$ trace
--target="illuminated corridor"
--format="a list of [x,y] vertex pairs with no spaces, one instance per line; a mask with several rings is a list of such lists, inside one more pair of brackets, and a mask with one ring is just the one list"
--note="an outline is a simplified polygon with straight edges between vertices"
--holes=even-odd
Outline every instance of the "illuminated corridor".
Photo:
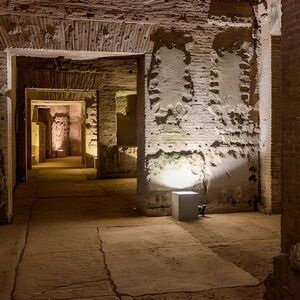
[[80,299],[111,300],[300,300],[300,75],[300,0],[78,0],[51,1],[45,0],[0,0],[0,300],[76,300]]

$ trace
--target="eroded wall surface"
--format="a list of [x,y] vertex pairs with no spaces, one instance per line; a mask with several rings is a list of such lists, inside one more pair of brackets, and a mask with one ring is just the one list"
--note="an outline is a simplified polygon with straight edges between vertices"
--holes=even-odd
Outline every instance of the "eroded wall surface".
[[[48,2],[14,1],[2,5],[2,10],[11,14],[1,16],[0,23],[2,28],[0,41],[2,51],[7,47],[20,48],[74,50],[145,53],[145,69],[139,70],[141,76],[145,78],[145,87],[138,86],[137,91],[145,89],[145,101],[139,121],[142,125],[139,148],[140,167],[138,171],[140,206],[150,214],[170,213],[170,192],[175,189],[194,189],[200,193],[202,201],[207,202],[210,211],[230,211],[251,210],[256,206],[258,197],[258,165],[259,137],[256,74],[255,33],[253,11],[249,1],[211,1],[207,0],[193,1],[120,1],[95,1],[67,2],[63,5]],[[129,63],[117,67],[111,62],[99,95],[99,113],[107,106],[108,114],[99,114],[99,127],[100,153],[104,153],[99,159],[102,170],[112,170],[111,165],[116,153],[116,121],[115,96],[118,90],[136,90],[135,66]],[[42,77],[40,72],[31,75],[33,83]],[[73,78],[67,82],[69,87],[76,81],[70,74],[62,78]],[[62,81],[52,78],[52,85]],[[49,71],[42,78],[51,78]],[[83,79],[82,84],[86,86],[87,81]]]
[[69,155],[70,151],[70,142],[69,138],[70,130],[70,107],[68,106],[51,106],[50,111],[50,112],[52,119],[52,148],[53,152],[55,152],[61,150],[65,151],[65,155]]
[[[173,31],[159,31],[154,40],[154,52],[150,60],[149,83],[148,88],[150,104],[150,109],[146,111],[146,143],[147,179],[151,196],[147,203],[148,209],[169,208],[171,200],[168,191],[180,189],[194,190],[199,191],[202,203],[208,203],[208,211],[240,211],[254,209],[258,198],[258,147],[259,129],[256,84],[256,59],[252,33],[253,27],[246,28],[227,28],[220,30],[210,40],[210,50],[198,49],[194,36]],[[196,48],[199,52],[197,59],[195,54]]]
[[82,108],[80,103],[76,103],[78,104],[74,104],[70,105],[70,112],[69,110],[70,118],[70,130],[69,135],[70,151],[70,155],[73,156],[80,156],[81,154],[81,144],[82,134],[81,130],[82,124]]
[[60,150],[65,150],[66,155],[73,156],[80,156],[81,154],[81,116],[82,112],[80,103],[75,103],[77,104],[54,106],[50,106],[50,112],[52,120],[52,149],[54,152]]
[[86,151],[86,166],[89,167],[94,167],[94,158],[98,156],[97,148],[98,146],[98,140],[97,115],[97,102],[93,101],[87,101],[85,105],[86,105],[86,112],[85,127],[86,143],[85,147]]

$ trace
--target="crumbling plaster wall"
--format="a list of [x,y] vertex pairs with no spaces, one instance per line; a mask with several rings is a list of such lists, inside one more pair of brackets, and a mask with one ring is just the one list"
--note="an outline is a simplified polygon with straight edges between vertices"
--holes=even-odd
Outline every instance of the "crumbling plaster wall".
[[[54,2],[39,2],[25,1],[19,2],[14,0],[2,5],[3,12],[7,11],[12,16],[2,16],[0,22],[4,33],[0,39],[2,49],[9,47],[44,49],[54,49],[145,53],[145,69],[140,69],[140,76],[145,76],[145,112],[144,128],[145,136],[140,136],[140,140],[144,141],[139,150],[141,163],[139,193],[143,199],[142,208],[150,214],[162,214],[170,212],[170,191],[177,187],[171,187],[157,179],[162,173],[161,166],[177,170],[183,168],[192,179],[186,188],[199,190],[208,202],[208,206],[213,211],[253,210],[258,193],[257,181],[258,159],[257,109],[255,99],[255,58],[250,55],[251,65],[251,92],[245,92],[243,100],[238,87],[231,103],[226,103],[223,118],[230,126],[225,126],[219,112],[226,97],[226,90],[221,86],[219,103],[211,103],[214,93],[210,87],[215,81],[212,71],[219,68],[239,74],[241,60],[246,59],[237,53],[239,48],[225,49],[224,58],[216,64],[216,55],[224,50],[213,46],[216,36],[225,32],[231,28],[248,28],[251,32],[253,23],[252,9],[245,8],[245,1],[225,1],[232,3],[216,13],[211,8],[212,1],[208,0],[194,1],[120,1],[103,1],[100,5],[97,1],[68,2],[63,5],[58,5]],[[116,144],[115,137],[108,134],[115,125],[115,115],[100,115],[102,148],[106,148]],[[114,99],[118,84],[103,87],[100,97],[102,105],[115,105],[107,99]],[[247,45],[249,52],[253,47],[254,41],[250,40]],[[100,165],[108,161],[107,156],[100,158]],[[233,69],[227,61],[232,59],[235,65]],[[242,13],[237,13],[240,4]]]
[[[208,203],[208,211],[240,211],[254,209],[258,196],[258,144],[259,132],[256,81],[256,59],[251,26],[248,28],[220,28],[210,40],[210,50],[206,53],[203,48],[198,50],[193,36],[170,30],[158,32],[155,38],[154,51],[150,64],[148,93],[149,91],[150,110],[146,112],[146,142],[147,182],[149,182],[150,198],[147,203],[147,208],[154,211],[158,208],[165,212],[170,205],[170,191],[175,189],[193,189],[200,193],[202,201]],[[197,48],[199,57],[193,56]]]
[[70,105],[70,131],[69,135],[70,147],[70,155],[73,156],[80,156],[81,154],[81,147],[82,129],[82,107],[81,103],[78,103]]
[[50,108],[50,112],[52,120],[52,151],[55,152],[61,150],[65,151],[65,155],[70,155],[70,141],[69,137],[70,133],[70,106],[66,105],[63,106],[61,105],[57,106],[51,106]]
[[[258,151],[259,124],[258,119],[259,113],[258,109],[256,85],[256,62],[255,49],[252,37],[252,29],[246,28],[231,28],[216,36],[213,45],[213,67],[211,71],[210,84],[210,98],[209,111],[213,115],[216,122],[216,129],[219,134],[219,138],[211,145],[211,148],[216,148],[217,152],[212,151],[212,155],[208,171],[213,178],[210,185],[211,193],[208,189],[208,200],[213,201],[215,197],[221,202],[226,199],[229,205],[238,206],[240,210],[247,209],[247,204],[254,209],[258,198],[258,176],[259,172],[257,163]],[[219,150],[223,148],[223,152]]]
[[97,114],[97,102],[95,101],[87,101],[85,105],[86,109],[85,129],[86,137],[86,143],[85,147],[86,151],[86,166],[89,167],[94,167],[94,158],[97,157],[98,153],[97,154],[98,141]]
[[66,155],[73,156],[80,156],[81,154],[81,103],[76,103],[68,105],[50,106],[50,112],[52,120],[52,145],[53,151],[61,150],[65,151]]

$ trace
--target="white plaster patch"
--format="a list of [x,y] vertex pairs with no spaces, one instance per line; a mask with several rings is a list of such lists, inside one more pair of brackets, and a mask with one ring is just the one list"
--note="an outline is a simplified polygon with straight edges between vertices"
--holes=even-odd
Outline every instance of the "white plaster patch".
[[155,61],[151,72],[154,77],[150,80],[149,89],[149,97],[151,102],[151,106],[158,124],[163,124],[160,126],[161,131],[170,132],[179,132],[181,120],[185,118],[191,108],[188,103],[193,100],[193,85],[190,76],[189,69],[186,63],[187,58],[185,52],[182,50],[175,48],[170,49],[163,45],[155,54]]
[[169,49],[164,46],[158,50],[156,54],[156,59],[161,62],[154,71],[157,72],[157,76],[153,82],[151,82],[153,88],[156,84],[156,88],[159,92],[160,102],[160,108],[164,110],[168,109],[170,105],[173,107],[182,100],[182,95],[184,95],[186,91],[184,85],[186,82],[184,78],[185,72],[186,64],[184,63],[185,55],[183,51],[175,48]]
[[226,53],[220,60],[218,64],[219,76],[219,80],[218,80],[220,96],[222,104],[228,104],[232,105],[241,103],[240,79],[240,65],[242,61],[241,57],[233,53],[226,52]]
[[98,104],[94,103],[88,106],[87,105],[86,112],[87,117],[86,120],[86,153],[95,156],[97,156],[97,105]]

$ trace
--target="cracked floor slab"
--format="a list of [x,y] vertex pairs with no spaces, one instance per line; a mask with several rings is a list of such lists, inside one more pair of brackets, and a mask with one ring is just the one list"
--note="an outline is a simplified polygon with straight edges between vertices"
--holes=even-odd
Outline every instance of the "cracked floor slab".
[[13,287],[15,275],[15,269],[18,263],[19,259],[23,246],[26,234],[26,224],[20,224],[18,225],[12,225],[0,226],[0,289],[0,299],[10,299],[10,294]]
[[103,257],[99,251],[82,251],[76,252],[68,251],[62,252],[37,254],[29,254],[25,252],[18,269],[14,299],[27,299],[31,298],[38,299],[63,299],[66,295],[74,297],[108,295],[115,295],[112,291],[104,269]]
[[95,228],[75,228],[77,229],[69,228],[61,228],[54,230],[49,229],[49,227],[40,226],[32,226],[28,240],[26,250],[26,254],[38,254],[51,253],[66,252],[72,253],[73,251],[80,252],[96,251],[99,250],[99,246],[97,242],[98,238],[97,232]]
[[225,260],[197,240],[178,225],[174,224],[172,225],[131,228],[112,228],[102,232],[103,241],[108,265],[119,293],[136,296],[146,294],[173,292],[190,291],[194,292],[219,288],[224,288],[244,285],[245,286],[257,285],[260,282],[250,274],[230,262]]
[[83,299],[162,300],[181,299],[246,300],[261,299],[264,291],[263,282],[272,268],[272,257],[279,252],[279,239],[280,217],[251,213],[210,215],[192,222],[178,222],[170,217],[150,218],[139,215],[133,208],[132,199],[135,188],[135,179],[105,180],[94,181],[94,170],[76,168],[72,170],[69,165],[67,170],[57,169],[59,177],[55,178],[55,170],[45,168],[32,170],[28,183],[18,185],[15,195],[15,216],[13,225],[0,227],[0,300],[49,299]]

